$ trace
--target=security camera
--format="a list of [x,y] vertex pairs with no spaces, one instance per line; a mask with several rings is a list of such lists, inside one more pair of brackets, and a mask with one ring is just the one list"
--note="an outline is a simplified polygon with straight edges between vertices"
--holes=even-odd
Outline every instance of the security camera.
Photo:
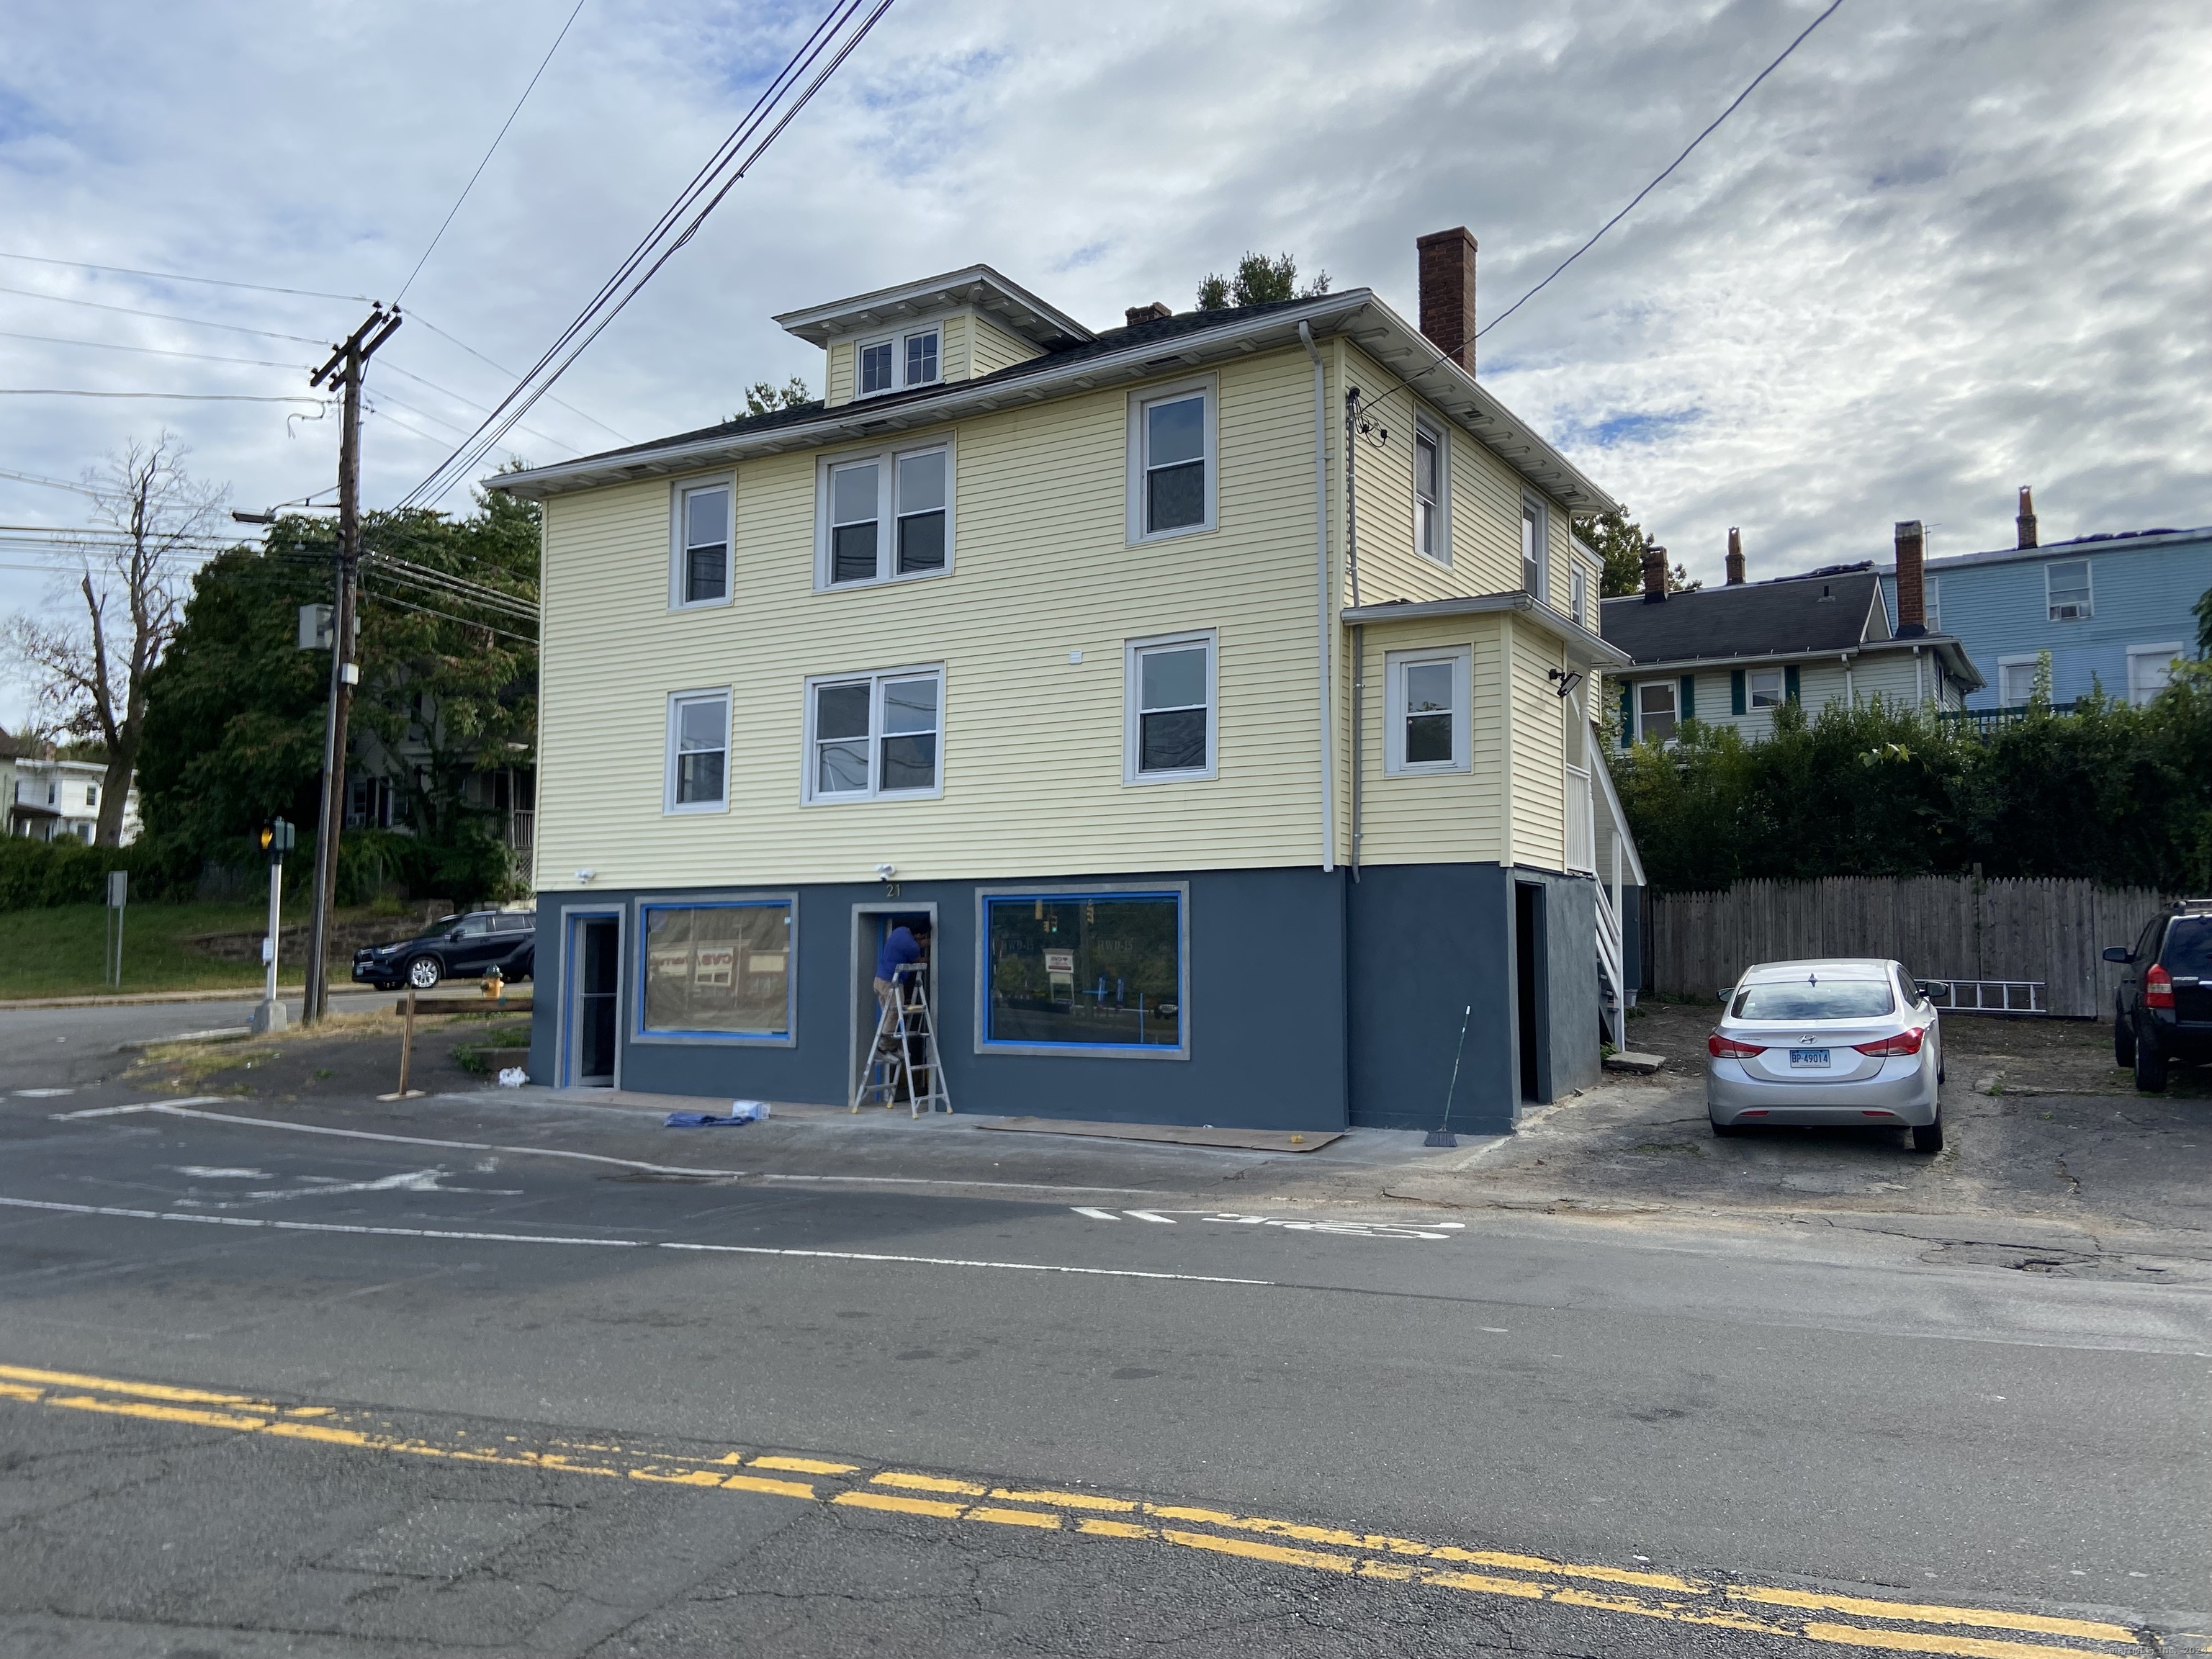
[[591,868],[581,868],[574,871],[574,879],[580,884],[588,884],[595,878],[596,873],[595,870]]
[[896,866],[885,861],[878,865],[875,868],[875,872],[878,878],[887,882],[892,879],[896,874]]

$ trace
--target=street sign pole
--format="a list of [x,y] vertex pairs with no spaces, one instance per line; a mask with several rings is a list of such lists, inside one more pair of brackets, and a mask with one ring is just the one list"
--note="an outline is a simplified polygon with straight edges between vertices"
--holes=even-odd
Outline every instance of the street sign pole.
[[114,871],[108,872],[107,912],[108,921],[108,957],[106,977],[109,984],[118,989],[121,985],[123,927],[128,890],[128,872]]
[[249,1027],[256,1035],[285,1030],[289,1022],[287,1011],[277,997],[277,974],[281,921],[281,891],[284,854],[294,848],[295,828],[281,817],[264,824],[255,838],[258,847],[267,854],[269,874],[267,932],[263,945],[264,969],[264,999],[252,1014]]

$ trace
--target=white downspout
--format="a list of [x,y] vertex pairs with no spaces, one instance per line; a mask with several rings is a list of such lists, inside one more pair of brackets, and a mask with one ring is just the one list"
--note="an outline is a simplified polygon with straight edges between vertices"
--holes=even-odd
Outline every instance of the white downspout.
[[1322,819],[1321,866],[1325,872],[1334,870],[1334,696],[1326,457],[1328,427],[1324,361],[1314,341],[1308,321],[1301,320],[1297,330],[1313,366],[1315,437],[1314,459],[1316,508],[1317,618],[1317,669],[1320,704],[1322,771],[1321,786]]

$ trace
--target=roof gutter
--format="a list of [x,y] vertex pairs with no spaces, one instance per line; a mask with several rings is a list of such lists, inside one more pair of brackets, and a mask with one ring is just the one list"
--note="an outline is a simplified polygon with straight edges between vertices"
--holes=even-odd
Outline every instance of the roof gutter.
[[[1706,657],[1635,662],[1624,655],[1627,674],[1637,677],[1760,664],[1826,662],[1838,658],[1839,647],[1824,647],[1790,652],[1756,652],[1722,657]],[[1987,683],[1966,655],[1962,644],[1954,636],[1927,635],[1914,639],[1870,641],[1839,650],[1843,657],[1929,647],[1943,662],[1955,678],[1969,683],[1968,690],[1979,690]]]

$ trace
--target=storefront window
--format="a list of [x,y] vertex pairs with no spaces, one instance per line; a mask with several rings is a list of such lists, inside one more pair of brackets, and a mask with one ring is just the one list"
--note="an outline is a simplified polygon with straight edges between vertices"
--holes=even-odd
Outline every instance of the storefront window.
[[1183,1045],[1182,896],[1172,893],[1025,895],[985,899],[985,1042],[990,1045],[1178,1051]]
[[643,959],[641,1036],[726,1037],[788,1040],[791,1031],[792,904],[786,899],[683,906],[647,904],[641,907]]

